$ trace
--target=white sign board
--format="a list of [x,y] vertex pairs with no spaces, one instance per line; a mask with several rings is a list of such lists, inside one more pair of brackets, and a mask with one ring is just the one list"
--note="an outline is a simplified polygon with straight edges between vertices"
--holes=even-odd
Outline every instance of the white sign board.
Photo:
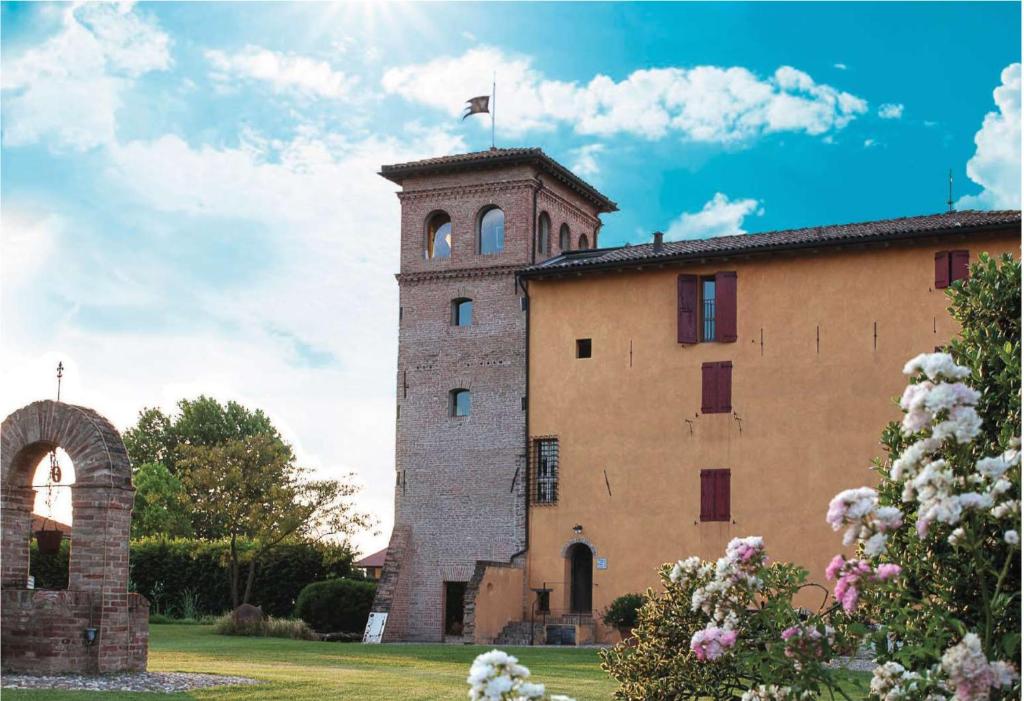
[[363,643],[380,643],[382,638],[388,614],[380,612],[371,612],[364,632]]
[[608,566],[607,558],[597,558],[597,570],[606,570]]

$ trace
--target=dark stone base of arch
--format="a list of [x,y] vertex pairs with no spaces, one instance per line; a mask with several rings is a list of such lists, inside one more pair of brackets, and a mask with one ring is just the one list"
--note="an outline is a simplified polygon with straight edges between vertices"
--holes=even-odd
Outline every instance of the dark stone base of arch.
[[[2,633],[2,661],[0,667],[3,672],[39,674],[72,673],[94,674],[145,670],[147,665],[149,602],[139,594],[128,594],[127,637],[122,630],[102,630],[99,622],[103,620],[103,612],[97,598],[91,592],[14,589],[5,589],[0,594],[0,629]],[[96,628],[96,638],[91,644],[86,640],[87,628]]]

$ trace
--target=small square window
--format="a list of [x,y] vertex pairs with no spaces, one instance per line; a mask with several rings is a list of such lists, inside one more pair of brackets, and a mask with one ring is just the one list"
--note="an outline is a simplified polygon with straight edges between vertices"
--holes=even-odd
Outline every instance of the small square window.
[[576,339],[576,357],[580,359],[591,358],[592,356],[592,340],[588,338],[589,339]]
[[455,389],[450,392],[450,412],[452,417],[462,417],[469,416],[471,412],[471,395],[469,390],[465,389]]

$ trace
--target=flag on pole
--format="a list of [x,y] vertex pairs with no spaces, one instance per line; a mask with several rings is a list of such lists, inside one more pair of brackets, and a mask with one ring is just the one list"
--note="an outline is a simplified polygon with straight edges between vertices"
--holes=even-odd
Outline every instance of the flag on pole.
[[489,113],[490,96],[485,95],[483,96],[474,97],[466,101],[468,106],[467,106],[462,117],[463,120],[470,115],[482,113]]

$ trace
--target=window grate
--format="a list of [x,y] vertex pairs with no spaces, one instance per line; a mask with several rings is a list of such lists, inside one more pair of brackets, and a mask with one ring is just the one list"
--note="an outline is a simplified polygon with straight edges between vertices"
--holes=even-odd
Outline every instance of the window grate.
[[533,504],[552,504],[557,503],[559,448],[558,439],[540,439],[535,441],[535,483],[533,487]]

